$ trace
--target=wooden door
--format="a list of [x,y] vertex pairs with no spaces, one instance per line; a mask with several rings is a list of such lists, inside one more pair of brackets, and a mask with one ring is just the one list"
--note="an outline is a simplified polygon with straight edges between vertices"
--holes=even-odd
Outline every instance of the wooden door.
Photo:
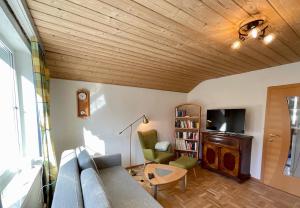
[[220,163],[220,170],[221,170],[226,173],[233,176],[238,176],[239,168],[239,163],[240,159],[239,156],[239,152],[238,150],[222,147],[221,146],[220,153],[220,159],[219,157]]
[[267,105],[265,121],[264,143],[263,150],[262,175],[262,182],[273,187],[277,188],[295,195],[300,196],[300,177],[290,176],[285,175],[284,171],[285,171],[286,164],[289,153],[291,141],[291,123],[290,114],[287,101],[289,97],[294,96],[300,96],[300,84],[294,84],[292,85],[288,85],[272,87],[268,87]]
[[209,168],[218,169],[218,148],[215,144],[211,144],[208,142],[204,142],[203,149],[203,158],[205,165],[209,167]]

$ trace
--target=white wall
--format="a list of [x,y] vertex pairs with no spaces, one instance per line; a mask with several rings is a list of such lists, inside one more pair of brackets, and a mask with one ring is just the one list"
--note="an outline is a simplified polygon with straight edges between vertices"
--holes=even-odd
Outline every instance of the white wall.
[[252,145],[251,170],[251,175],[256,178],[260,178],[263,140],[264,122],[266,101],[267,87],[285,84],[296,83],[300,83],[300,62],[279,66],[257,71],[230,76],[206,81],[201,83],[190,92],[187,97],[189,102],[196,102],[201,104],[203,108],[202,121],[204,125],[206,117],[206,109],[223,108],[246,108],[246,134],[254,136],[254,139]]
[[[124,167],[129,164],[129,130],[118,136],[118,132],[129,123],[144,113],[150,117],[150,124],[144,125],[139,123],[134,126],[133,133],[133,148],[132,152],[133,164],[142,164],[143,158],[136,132],[139,129],[144,130],[154,128],[158,130],[159,136],[162,140],[169,138],[172,142],[174,126],[174,106],[187,102],[194,102],[202,105],[202,122],[205,123],[206,113],[206,109],[221,108],[246,108],[246,134],[254,136],[252,146],[251,173],[253,177],[260,178],[262,148],[267,87],[271,86],[294,83],[300,83],[300,62],[262,70],[215,79],[206,81],[201,83],[188,94],[140,88],[118,86],[76,81],[69,81],[56,79],[52,79],[50,92],[51,100],[51,113],[52,135],[56,150],[58,161],[63,150],[86,144],[91,148],[91,153],[94,150],[103,154],[122,153]],[[85,120],[78,118],[76,114],[76,91],[81,88],[88,88],[91,92],[91,103],[92,113],[91,117]]]
[[[164,91],[130,87],[103,84],[77,81],[71,81],[56,79],[52,79],[50,85],[50,93],[51,99],[50,103],[52,132],[51,133],[56,150],[58,162],[60,158],[60,155],[63,150],[86,144],[90,149],[103,154],[122,153],[123,166],[129,165],[129,129],[121,135],[118,134],[120,130],[127,126],[131,122],[143,114],[149,115],[150,123],[146,125],[140,122],[134,125],[133,132],[133,151],[132,149],[133,164],[139,164],[143,163],[143,157],[137,135],[137,129],[145,130],[153,128],[158,130],[160,139],[172,141],[174,132],[174,106],[185,102],[187,94]],[[77,118],[76,91],[82,88],[90,89],[91,95],[91,116],[86,119]]]

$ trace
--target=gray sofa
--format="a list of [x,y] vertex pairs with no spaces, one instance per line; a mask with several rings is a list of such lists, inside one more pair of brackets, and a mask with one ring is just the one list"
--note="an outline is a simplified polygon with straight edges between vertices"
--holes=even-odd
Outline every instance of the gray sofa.
[[161,208],[162,206],[146,191],[133,179],[121,165],[121,154],[95,157],[91,158],[84,148],[78,148],[75,150],[67,150],[62,153],[61,161],[52,204],[52,208],[102,208],[110,208]]

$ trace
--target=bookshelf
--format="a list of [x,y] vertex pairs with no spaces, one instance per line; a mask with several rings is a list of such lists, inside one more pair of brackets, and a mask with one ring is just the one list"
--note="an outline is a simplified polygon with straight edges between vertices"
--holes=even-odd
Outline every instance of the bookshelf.
[[201,120],[201,106],[196,104],[183,104],[175,107],[175,151],[177,157],[183,156],[187,156],[199,159],[200,138]]

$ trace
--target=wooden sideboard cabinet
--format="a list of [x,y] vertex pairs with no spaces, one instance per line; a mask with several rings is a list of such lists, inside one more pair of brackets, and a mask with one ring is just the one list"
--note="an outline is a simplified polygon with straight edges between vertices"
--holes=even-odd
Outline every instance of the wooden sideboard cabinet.
[[251,177],[250,173],[251,151],[252,141],[253,137],[251,136],[232,134],[223,133],[215,132],[202,132],[202,167],[207,169],[212,170],[225,175],[233,177],[239,181],[243,181]]

